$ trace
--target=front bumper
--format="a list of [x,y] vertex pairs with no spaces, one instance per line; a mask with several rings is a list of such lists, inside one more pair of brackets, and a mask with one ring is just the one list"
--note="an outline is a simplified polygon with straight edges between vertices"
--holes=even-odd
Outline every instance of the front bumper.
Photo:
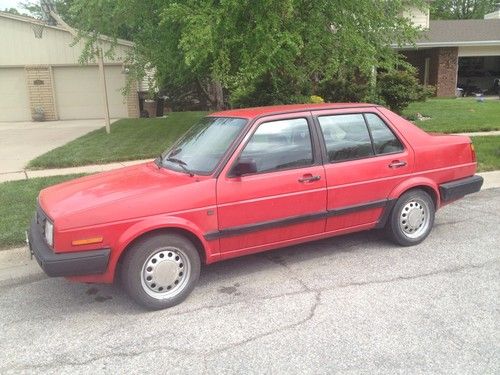
[[110,254],[110,249],[103,249],[77,252],[55,253],[47,244],[44,238],[41,226],[37,224],[35,217],[31,222],[28,232],[28,244],[30,251],[35,257],[37,261],[46,274],[51,277],[66,276],[77,276],[103,273],[106,271]]
[[476,175],[473,176],[454,181],[442,184],[439,187],[441,198],[444,202],[446,202],[458,199],[468,194],[474,193],[480,191],[481,187],[483,183],[483,177]]

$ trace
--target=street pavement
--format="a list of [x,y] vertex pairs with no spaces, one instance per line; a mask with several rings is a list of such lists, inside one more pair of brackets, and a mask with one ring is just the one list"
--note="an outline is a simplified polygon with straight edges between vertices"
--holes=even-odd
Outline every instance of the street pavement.
[[418,246],[403,248],[389,243],[376,231],[349,235],[227,261],[203,268],[198,287],[184,303],[168,310],[153,312],[145,311],[136,305],[116,286],[75,284],[63,279],[47,279],[31,262],[11,260],[10,270],[4,265],[2,272],[12,273],[0,283],[0,373],[86,374],[91,373],[339,373],[423,373],[500,374],[500,233],[500,189],[489,189],[467,197],[437,212],[434,230],[426,241]]

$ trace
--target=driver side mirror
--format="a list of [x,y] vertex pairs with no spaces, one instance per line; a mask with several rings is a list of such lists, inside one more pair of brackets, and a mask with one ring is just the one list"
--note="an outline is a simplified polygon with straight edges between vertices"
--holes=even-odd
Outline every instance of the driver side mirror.
[[257,167],[255,161],[252,159],[245,159],[243,160],[239,160],[235,166],[232,169],[230,176],[233,177],[240,177],[244,175],[250,174],[257,173]]

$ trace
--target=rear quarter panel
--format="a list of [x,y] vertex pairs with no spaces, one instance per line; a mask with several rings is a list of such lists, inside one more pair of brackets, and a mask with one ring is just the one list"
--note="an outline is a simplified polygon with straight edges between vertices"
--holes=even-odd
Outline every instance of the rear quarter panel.
[[396,198],[407,190],[417,186],[426,186],[432,188],[437,194],[438,208],[441,204],[439,197],[439,184],[456,180],[474,175],[477,169],[477,164],[473,159],[470,145],[471,141],[469,137],[454,135],[448,135],[428,134],[410,122],[384,108],[379,108],[379,111],[392,123],[397,127],[399,132],[412,146],[414,153],[414,169],[412,174],[408,176],[406,180],[392,192],[391,197]]

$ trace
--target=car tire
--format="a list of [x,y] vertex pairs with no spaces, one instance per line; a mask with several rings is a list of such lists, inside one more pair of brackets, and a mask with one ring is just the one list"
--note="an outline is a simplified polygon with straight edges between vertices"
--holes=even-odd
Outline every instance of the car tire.
[[420,243],[428,236],[432,229],[434,223],[435,213],[435,207],[432,198],[423,190],[418,189],[409,191],[400,196],[392,210],[386,227],[386,231],[390,238],[396,243],[403,246],[412,246]]
[[174,306],[184,301],[191,292],[198,281],[201,265],[199,253],[193,243],[183,236],[172,233],[163,233],[145,237],[140,239],[128,249],[123,260],[120,273],[122,284],[125,290],[136,302],[150,310],[159,310]]

